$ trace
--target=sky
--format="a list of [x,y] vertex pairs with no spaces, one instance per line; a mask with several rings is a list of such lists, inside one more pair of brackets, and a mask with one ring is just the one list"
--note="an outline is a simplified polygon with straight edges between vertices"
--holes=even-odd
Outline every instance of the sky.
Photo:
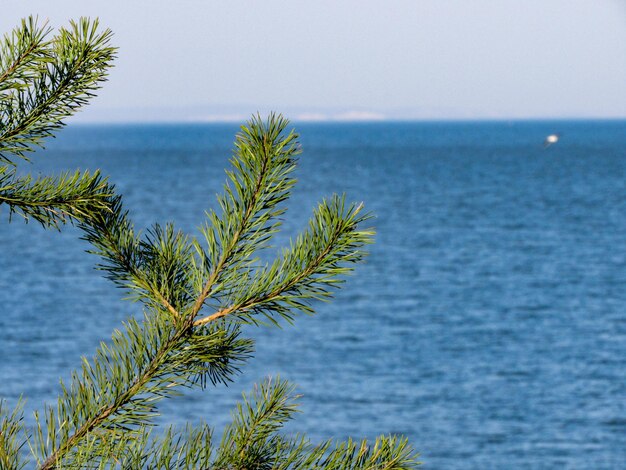
[[33,13],[57,28],[80,16],[99,17],[102,25],[112,29],[119,53],[108,82],[78,119],[88,121],[133,121],[140,120],[187,121],[240,120],[255,111],[277,110],[299,120],[603,118],[626,118],[626,0],[257,0],[220,1],[204,0],[115,0],[99,1],[69,0],[3,0],[0,31],[8,32],[24,17]]

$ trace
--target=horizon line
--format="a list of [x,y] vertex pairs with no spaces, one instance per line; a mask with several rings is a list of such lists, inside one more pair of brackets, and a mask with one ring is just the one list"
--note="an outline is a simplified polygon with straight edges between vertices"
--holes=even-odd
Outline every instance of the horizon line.
[[[279,113],[293,123],[306,124],[373,124],[396,123],[428,123],[447,122],[451,123],[490,122],[501,122],[505,123],[524,122],[604,121],[626,121],[626,116],[585,116],[565,117],[561,116],[549,117],[405,117],[392,117],[381,119],[365,119],[361,118],[353,119],[303,119],[298,117],[290,118],[287,114]],[[252,115],[242,116],[237,118],[221,119],[132,119],[128,120],[118,119],[78,119],[74,116],[68,119],[67,125],[89,126],[94,125],[146,125],[150,124],[157,125],[174,125],[189,124],[193,125],[234,124],[248,121]]]

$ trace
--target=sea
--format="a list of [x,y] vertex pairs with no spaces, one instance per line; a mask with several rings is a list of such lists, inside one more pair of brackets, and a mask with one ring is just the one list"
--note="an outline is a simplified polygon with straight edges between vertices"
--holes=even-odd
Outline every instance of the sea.
[[[427,469],[626,468],[626,120],[581,121],[293,123],[303,149],[296,172],[298,182],[288,203],[283,226],[273,245],[276,253],[304,228],[317,202],[337,192],[351,201],[364,203],[377,234],[366,261],[351,274],[331,302],[315,304],[316,316],[299,316],[293,326],[249,328],[245,332],[256,340],[256,352],[230,385],[198,390],[161,402],[159,425],[210,422],[218,438],[241,395],[267,376],[279,376],[296,384],[302,410],[284,429],[285,434],[306,433],[313,442],[394,434],[407,437]],[[0,206],[0,396],[13,405],[21,397],[26,398],[26,421],[32,424],[32,412],[56,400],[60,378],[66,379],[127,317],[141,315],[141,304],[132,303],[95,268],[98,261],[75,227],[48,230],[14,215],[10,222],[7,208]],[[137,229],[169,222],[194,237],[222,189],[239,124],[187,124],[69,125],[17,168],[37,176],[77,169],[100,169],[118,189]],[[559,133],[558,143],[544,149],[546,135]]]

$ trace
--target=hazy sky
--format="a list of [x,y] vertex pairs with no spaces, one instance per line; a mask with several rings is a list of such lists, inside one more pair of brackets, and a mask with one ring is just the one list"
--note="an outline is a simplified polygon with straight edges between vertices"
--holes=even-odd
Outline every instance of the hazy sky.
[[58,27],[81,15],[98,17],[115,32],[115,43],[120,49],[115,68],[97,100],[83,114],[83,119],[210,119],[270,108],[311,118],[328,116],[343,117],[493,118],[540,117],[626,117],[626,0],[307,0],[218,1],[200,0],[110,0],[104,1],[64,0],[3,0],[0,30],[7,32],[28,14],[36,14]]

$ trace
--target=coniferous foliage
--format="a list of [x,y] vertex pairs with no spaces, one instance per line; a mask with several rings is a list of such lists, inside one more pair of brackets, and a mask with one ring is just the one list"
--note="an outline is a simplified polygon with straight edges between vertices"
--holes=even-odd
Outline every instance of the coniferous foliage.
[[[294,322],[299,313],[314,314],[316,301],[328,299],[366,254],[365,247],[372,241],[373,231],[365,226],[370,217],[360,204],[351,204],[336,195],[322,201],[313,212],[307,229],[278,254],[273,262],[261,263],[259,256],[279,229],[294,180],[293,174],[300,149],[295,132],[287,132],[288,121],[274,114],[265,119],[253,117],[238,133],[223,194],[218,196],[217,209],[209,211],[197,237],[180,232],[171,224],[154,226],[144,233],[136,230],[119,194],[97,172],[20,180],[8,166],[0,174],[0,202],[14,211],[52,227],[68,220],[75,222],[99,259],[99,270],[144,307],[143,320],[130,319],[62,384],[58,402],[36,414],[33,430],[25,428],[20,404],[12,411],[0,402],[0,468],[77,469],[372,469],[408,469],[416,467],[416,455],[404,437],[382,436],[374,442],[312,443],[304,436],[283,435],[282,428],[299,408],[293,386],[279,378],[267,379],[244,397],[218,441],[208,424],[153,430],[160,400],[174,398],[186,389],[232,382],[253,353],[254,341],[243,334],[242,325],[271,326]],[[62,125],[61,120],[87,101],[105,75],[114,51],[108,45],[110,32],[97,33],[97,22],[82,20],[45,43],[49,30],[38,28],[34,20],[26,20],[4,43],[0,63],[2,76],[0,158],[11,165]]]
[[93,21],[83,18],[76,22],[70,22],[69,28],[62,28],[51,38],[52,29],[32,18],[25,19],[12,33],[5,35],[0,43],[0,211],[4,205],[9,208],[9,217],[16,212],[27,220],[33,219],[45,226],[57,226],[70,220],[85,220],[107,206],[111,190],[99,172],[69,173],[54,177],[16,176],[15,159],[28,159],[28,154],[41,145],[42,141],[64,125],[64,119],[70,116],[89,101],[106,77],[115,55],[115,49],[110,46],[111,30],[99,31],[97,20]]

